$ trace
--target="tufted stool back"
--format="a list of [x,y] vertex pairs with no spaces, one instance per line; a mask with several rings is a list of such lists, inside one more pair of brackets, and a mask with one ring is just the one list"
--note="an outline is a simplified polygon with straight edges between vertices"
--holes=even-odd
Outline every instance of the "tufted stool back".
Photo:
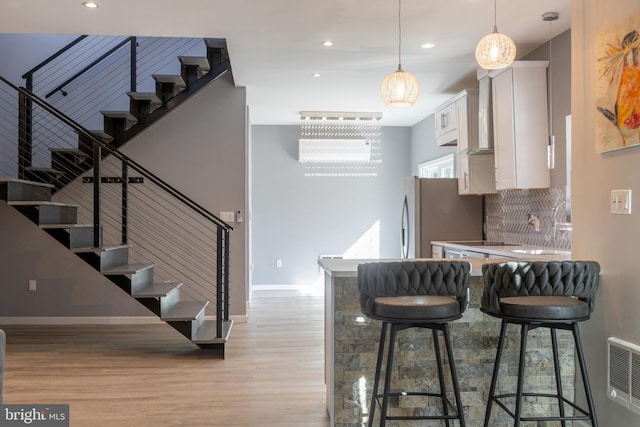
[[[461,427],[465,426],[464,416],[448,325],[449,321],[459,319],[467,308],[469,280],[471,265],[465,261],[450,261],[418,260],[414,261],[365,263],[358,266],[358,282],[361,310],[367,317],[382,321],[377,361],[372,390],[368,426],[373,427],[376,406],[380,407],[380,426],[384,427],[387,420],[444,420],[447,426],[456,419]],[[399,391],[391,389],[395,343],[397,332],[410,328],[429,329],[432,334],[434,352],[438,375],[438,391],[423,390]],[[388,415],[389,397],[405,398],[406,396],[440,399],[441,409],[440,415],[426,415],[418,407],[412,415]],[[444,366],[440,346],[439,331],[442,335],[446,351],[455,404],[450,399],[445,386]],[[389,332],[383,394],[378,394],[388,328]],[[424,406],[430,406],[432,402],[426,402]],[[422,375],[419,369],[415,375]]]
[[460,306],[459,315],[464,312],[468,304],[468,293],[470,266],[469,262],[455,261],[404,261],[402,262],[377,262],[361,264],[358,267],[358,285],[360,293],[360,304],[362,312],[366,315],[373,318],[379,318],[375,310],[375,299],[382,297],[396,297],[426,295],[439,296],[450,296],[456,298]]
[[535,262],[508,262],[483,265],[484,290],[481,302],[481,309],[489,314],[498,315],[502,314],[501,299],[511,297],[540,296],[574,296],[588,305],[588,315],[594,310],[594,297],[598,287],[600,267],[596,261],[537,261]]
[[[501,329],[485,415],[485,426],[490,425],[492,407],[494,403],[514,419],[514,427],[529,421],[560,421],[563,427],[569,422],[589,420],[593,427],[598,425],[577,323],[588,320],[594,308],[595,294],[599,285],[600,265],[594,261],[526,261],[483,264],[484,289],[481,301],[481,310],[502,320]],[[537,372],[545,368],[538,362],[534,362],[534,366],[528,367],[534,359],[527,360],[527,338],[529,330],[545,328],[550,331],[551,342],[550,346],[556,383],[556,393],[545,390],[525,391],[525,379],[532,379],[525,374],[526,367]],[[581,375],[588,407],[583,409],[564,395],[562,383],[557,330],[572,331],[579,368],[576,373]],[[506,393],[497,390],[501,360],[505,345],[508,324],[519,324],[521,328],[517,385],[515,393]],[[525,399],[545,399],[555,403],[551,410],[542,405],[525,406]]]

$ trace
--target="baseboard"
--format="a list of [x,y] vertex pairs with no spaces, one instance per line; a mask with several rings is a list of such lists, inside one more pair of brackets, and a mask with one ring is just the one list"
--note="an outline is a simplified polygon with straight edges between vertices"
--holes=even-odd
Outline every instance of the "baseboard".
[[255,285],[251,287],[251,291],[258,291],[265,290],[269,291],[282,290],[297,290],[307,288],[312,285],[289,284],[272,284],[268,285]]
[[0,317],[0,325],[89,325],[93,324],[108,325],[131,324],[159,324],[163,323],[159,318],[152,316],[123,316],[117,317],[113,316],[99,317],[86,316],[84,317]]
[[249,302],[252,300],[253,292],[258,291],[281,291],[285,290],[292,291],[299,291],[313,295],[322,295],[324,291],[324,284],[322,281],[321,283],[303,284],[280,284],[258,285],[253,285],[250,289]]
[[[145,316],[93,317],[87,316],[85,317],[0,317],[0,325],[124,325],[165,324],[158,317],[152,316]],[[229,316],[236,323],[246,323],[248,319],[246,315]],[[215,316],[206,316],[206,320],[215,320]]]
[[[247,323],[248,319],[248,315],[230,315],[229,317],[232,322],[236,323]],[[207,320],[215,320],[217,316],[205,316],[206,321]]]

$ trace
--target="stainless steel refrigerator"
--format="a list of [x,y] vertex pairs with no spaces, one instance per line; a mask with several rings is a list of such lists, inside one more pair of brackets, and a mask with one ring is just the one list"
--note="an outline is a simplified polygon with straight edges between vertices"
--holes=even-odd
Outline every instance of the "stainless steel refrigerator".
[[483,240],[483,203],[482,196],[472,195],[458,196],[458,180],[454,178],[427,178],[407,177],[405,181],[405,193],[402,212],[402,258],[432,258],[431,241]]

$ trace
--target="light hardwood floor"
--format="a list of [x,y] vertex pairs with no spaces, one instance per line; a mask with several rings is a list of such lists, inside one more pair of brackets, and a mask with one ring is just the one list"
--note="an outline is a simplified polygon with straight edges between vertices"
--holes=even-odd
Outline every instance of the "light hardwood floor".
[[321,296],[309,296],[296,291],[255,291],[248,323],[235,323],[225,359],[214,357],[196,347],[167,325],[32,326],[5,326],[7,344],[4,386],[4,403],[70,404],[71,427],[98,426],[232,426],[325,427],[329,425],[325,404],[325,390],[323,372],[323,301]]

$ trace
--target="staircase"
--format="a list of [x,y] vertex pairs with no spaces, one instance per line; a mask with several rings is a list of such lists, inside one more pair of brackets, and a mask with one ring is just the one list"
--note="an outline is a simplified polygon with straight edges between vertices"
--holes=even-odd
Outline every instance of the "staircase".
[[[205,57],[179,56],[181,75],[154,75],[156,92],[128,92],[130,109],[126,111],[102,111],[105,129],[89,131],[27,90],[17,88],[0,76],[0,84],[4,83],[8,92],[16,94],[19,121],[17,134],[18,152],[17,177],[0,178],[0,199],[20,212],[37,226],[94,268],[97,272],[115,284],[161,319],[201,348],[218,350],[223,356],[232,326],[229,316],[229,236],[230,226],[136,162],[116,149],[186,100],[198,90],[230,69],[225,40],[205,39],[206,53]],[[130,214],[129,198],[133,198],[129,176],[130,171],[137,173],[146,186],[138,193],[143,194],[153,185],[154,190],[189,212],[189,216],[173,211],[174,207],[150,206],[138,216],[153,221],[152,212],[168,209],[166,213],[159,212],[158,217],[185,217],[184,221],[192,221],[191,215],[210,225],[212,231],[202,230],[196,233],[215,240],[213,254],[204,258],[214,258],[215,265],[202,281],[215,280],[215,319],[206,319],[207,307],[212,305],[208,299],[185,298],[182,293],[186,286],[181,281],[154,279],[156,264],[139,261],[130,254],[135,245],[129,243]],[[105,180],[122,186],[121,218],[109,217],[106,222],[121,221],[122,238],[118,244],[105,244],[105,212],[115,210],[112,206],[104,207],[103,187]],[[92,204],[80,195],[77,203],[53,201],[52,196],[78,186],[82,179],[92,181]],[[42,138],[31,133],[45,113],[48,139],[62,140],[70,134],[76,134],[77,147],[49,144],[43,151]],[[43,156],[42,151],[50,152],[50,166],[34,166],[34,159]],[[79,221],[80,209],[90,212],[91,224],[84,224]],[[0,142],[11,137],[10,132],[2,132],[10,126],[0,124]],[[114,163],[119,165],[105,177],[104,169]],[[183,234],[177,227],[176,231],[160,230],[160,234]],[[172,259],[162,249],[157,256]],[[0,177],[3,173],[2,157],[0,157]],[[197,242],[194,247],[203,247],[208,244]],[[194,224],[186,224],[183,229],[194,228]],[[49,125],[55,119],[59,128]],[[148,199],[162,199],[153,194]],[[157,228],[152,223],[145,228]],[[145,254],[154,250],[145,248]],[[158,245],[165,247],[172,243]],[[187,268],[180,265],[176,269]]]
[[[103,129],[90,131],[93,136],[113,148],[118,148],[182,103],[207,84],[229,71],[231,67],[225,39],[203,39],[207,56],[179,56],[180,75],[154,74],[155,92],[126,92],[129,99],[129,110],[125,111],[104,110],[99,112],[103,115]],[[79,134],[78,148],[51,148],[51,167],[39,167],[27,166],[21,171],[21,178],[54,184],[54,192],[68,184],[80,174],[92,168],[93,161],[90,155],[92,151],[92,141]],[[32,136],[29,131],[32,127],[31,121],[33,105],[28,98],[20,111],[25,111],[25,119],[21,120],[22,132],[25,136],[23,143],[30,144]],[[24,148],[23,162],[30,163],[28,150]],[[31,82],[30,71],[24,77]]]
[[77,206],[50,201],[53,185],[15,179],[0,179],[0,197],[51,236],[94,268],[101,274],[130,295],[164,321],[200,347],[222,350],[224,355],[224,345],[228,340],[233,321],[222,321],[223,336],[216,337],[217,320],[205,320],[205,308],[210,301],[181,301],[180,294],[181,283],[154,282],[153,264],[129,264],[129,245],[103,246],[101,241],[97,248],[93,246],[93,225],[77,224]]

